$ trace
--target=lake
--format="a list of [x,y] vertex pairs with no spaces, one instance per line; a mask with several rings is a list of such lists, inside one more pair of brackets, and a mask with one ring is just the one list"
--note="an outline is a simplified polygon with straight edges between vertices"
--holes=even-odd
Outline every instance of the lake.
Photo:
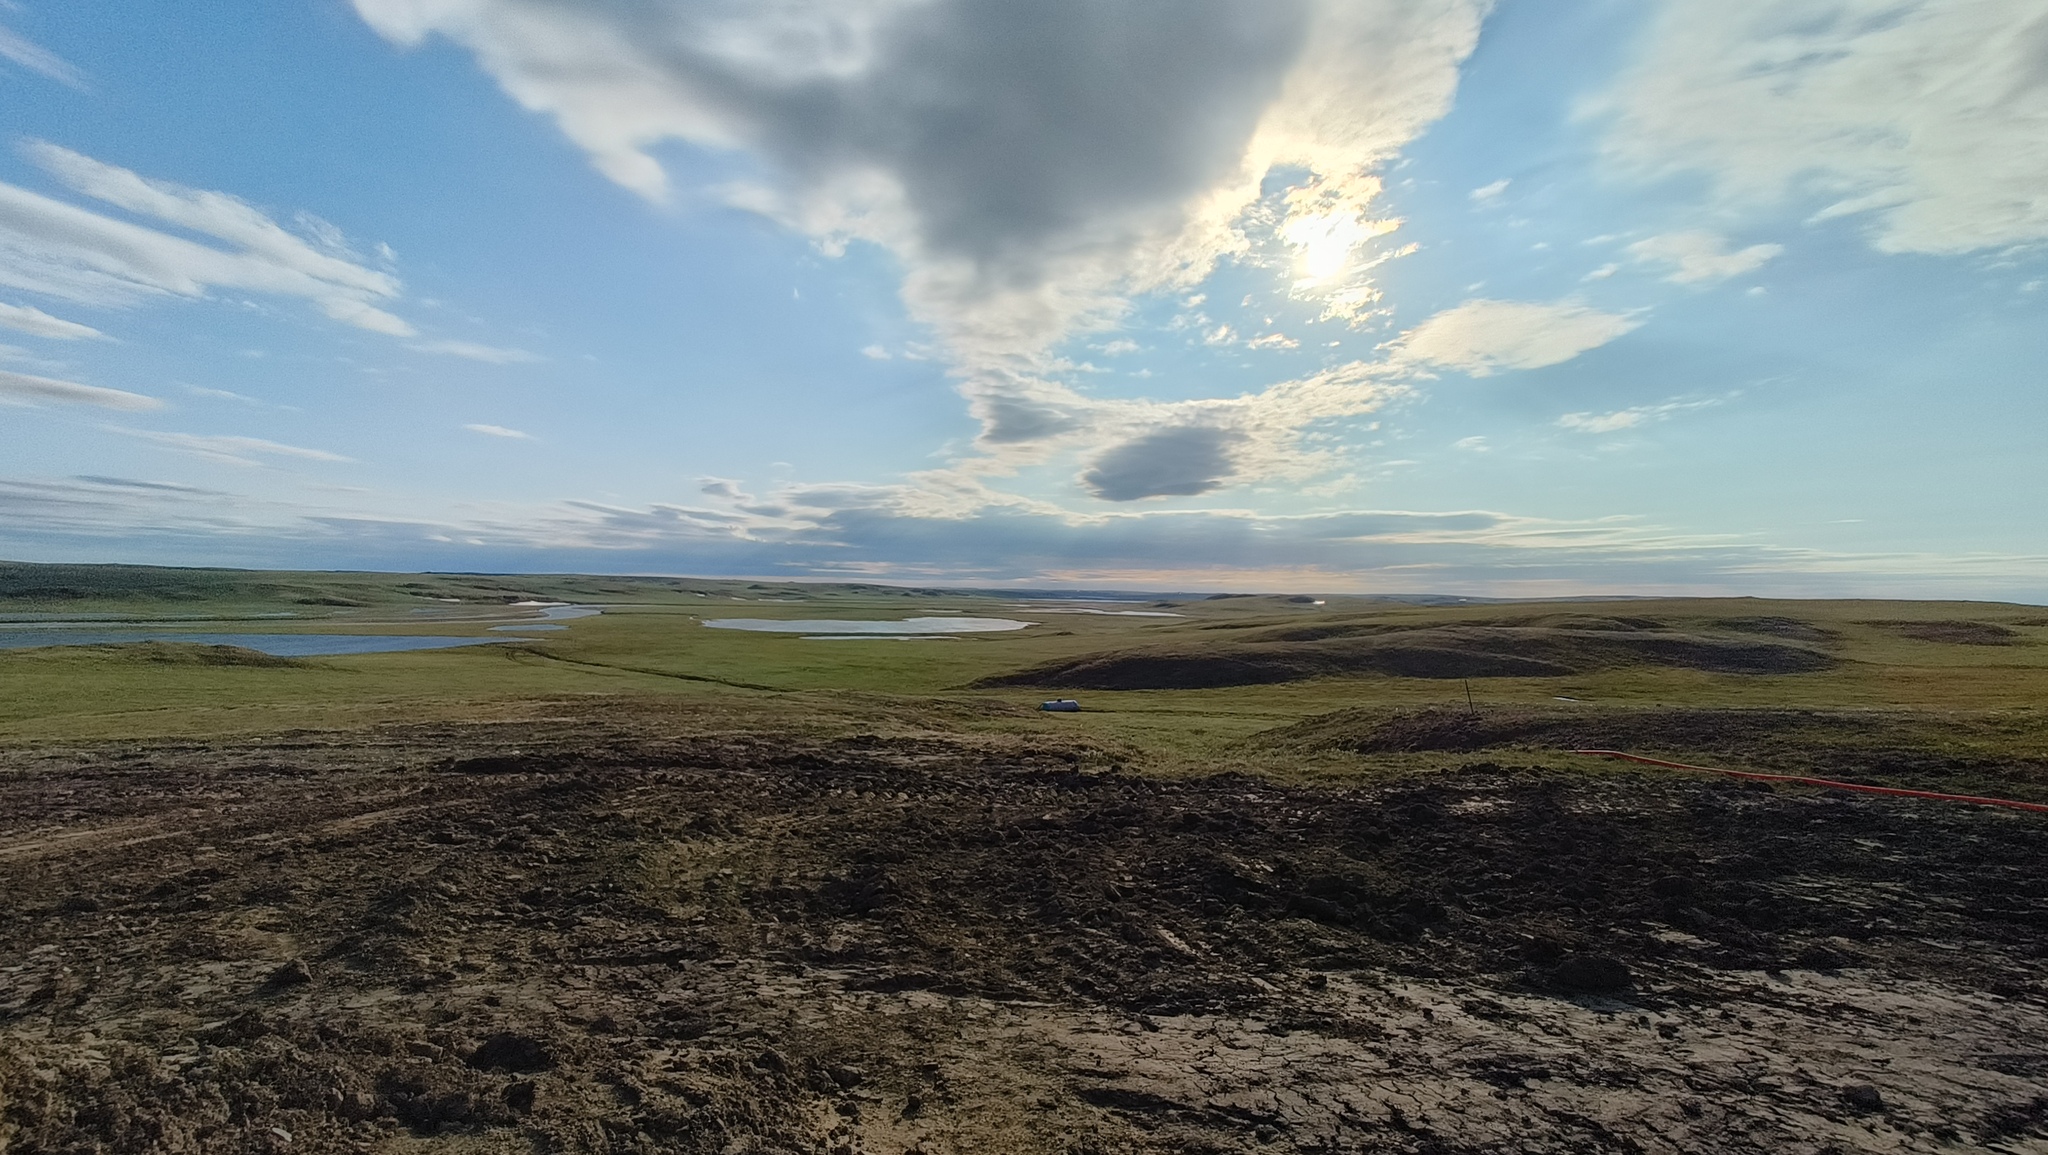
[[833,637],[837,640],[849,640],[856,637],[893,637],[1005,632],[1028,628],[1036,623],[1008,619],[969,617],[918,617],[893,621],[818,619],[708,619],[701,624],[709,628]]

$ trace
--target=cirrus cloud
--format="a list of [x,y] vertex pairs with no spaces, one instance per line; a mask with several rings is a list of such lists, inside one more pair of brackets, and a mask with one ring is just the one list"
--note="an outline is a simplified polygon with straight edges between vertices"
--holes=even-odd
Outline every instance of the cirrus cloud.
[[89,305],[125,307],[151,297],[201,297],[217,287],[305,299],[331,318],[364,330],[401,337],[414,335],[412,325],[382,308],[400,294],[397,278],[366,266],[338,247],[334,227],[309,216],[304,223],[312,239],[288,231],[253,206],[226,194],[157,181],[47,142],[29,141],[22,152],[73,191],[132,213],[226,243],[224,249],[98,213],[12,185],[0,183],[0,284]]
[[59,340],[106,339],[106,335],[93,327],[55,317],[36,308],[0,303],[0,326],[30,335]]
[[2026,0],[1681,0],[1663,5],[1643,53],[1598,107],[1611,119],[1607,153],[1622,168],[1653,177],[1685,172],[1704,175],[1721,204],[1737,209],[1790,201],[1820,206],[1815,218],[1866,216],[1872,243],[1880,251],[1949,254],[2048,241],[2048,132],[2048,68],[2048,10]]
[[161,408],[164,404],[159,399],[126,391],[87,385],[69,381],[0,370],[0,402],[27,404],[50,402],[87,405],[126,411],[143,411]]

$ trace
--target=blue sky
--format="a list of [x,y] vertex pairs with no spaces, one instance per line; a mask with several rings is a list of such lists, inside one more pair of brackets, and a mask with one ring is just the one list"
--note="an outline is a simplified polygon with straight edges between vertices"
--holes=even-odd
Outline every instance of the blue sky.
[[2048,598],[2048,15],[2033,3],[1822,0],[1345,0],[1118,2],[1107,0],[684,0],[321,0],[241,7],[127,0],[0,1],[0,557],[186,564],[695,573],[965,583],[1546,595],[1611,592]]

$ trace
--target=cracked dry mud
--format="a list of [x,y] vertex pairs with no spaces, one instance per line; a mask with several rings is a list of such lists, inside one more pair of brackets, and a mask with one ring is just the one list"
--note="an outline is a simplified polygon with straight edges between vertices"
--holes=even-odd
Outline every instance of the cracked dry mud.
[[639,1152],[1171,1151],[1648,1152],[2048,1151],[2048,883],[2040,871],[2044,824],[2033,815],[1629,774],[1572,775],[1476,763],[1359,789],[1291,788],[1237,775],[1156,780],[1118,771],[1099,752],[994,740],[655,735],[615,723],[560,721],[549,725],[416,729],[238,745],[164,745],[0,754],[0,1151],[266,1151]]

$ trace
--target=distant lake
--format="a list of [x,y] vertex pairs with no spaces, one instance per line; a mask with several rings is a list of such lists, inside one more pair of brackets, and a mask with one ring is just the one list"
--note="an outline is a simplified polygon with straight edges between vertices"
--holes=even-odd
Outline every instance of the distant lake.
[[310,657],[441,649],[512,642],[519,639],[499,637],[487,638],[440,636],[207,633],[135,630],[57,629],[0,629],[0,649],[58,646],[113,645],[142,642],[159,642],[235,646],[279,657]]
[[827,635],[843,641],[857,636],[905,636],[1005,632],[1028,628],[1036,623],[1008,619],[968,617],[917,617],[893,621],[879,621],[820,619],[719,619],[703,621],[703,625],[710,628],[776,633],[790,633],[816,636]]
[[[0,649],[162,642],[236,646],[279,657],[309,657],[434,650],[489,644],[504,644],[536,639],[431,635],[192,632],[131,626],[115,627],[93,615],[79,615],[68,620],[39,620],[29,624],[0,624]],[[601,607],[550,603],[518,603],[515,608],[539,610],[532,620],[488,628],[507,631],[560,630],[567,627],[542,623],[593,616],[602,612]]]

